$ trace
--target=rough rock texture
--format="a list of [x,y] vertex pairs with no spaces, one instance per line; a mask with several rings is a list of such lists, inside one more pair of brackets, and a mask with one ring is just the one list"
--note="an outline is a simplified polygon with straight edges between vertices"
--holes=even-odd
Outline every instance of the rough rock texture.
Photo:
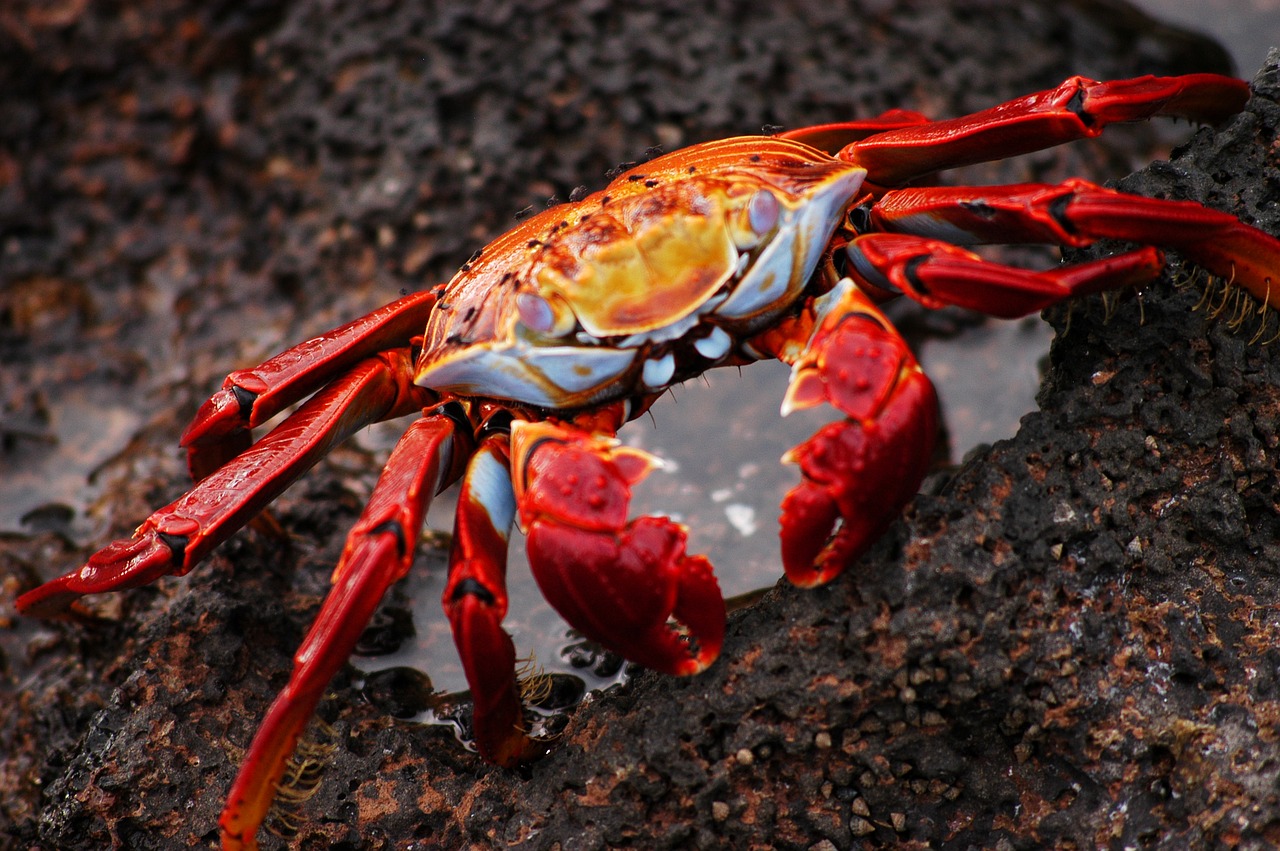
[[[814,594],[782,586],[734,623],[723,664],[696,680],[674,683],[650,675],[578,714],[561,746],[507,804],[506,777],[491,775],[465,811],[466,839],[499,845],[524,838],[532,847],[744,847],[754,841],[772,847],[847,847],[856,842],[921,847],[1273,847],[1280,839],[1277,567],[1280,563],[1280,367],[1275,349],[1251,343],[1253,333],[1276,334],[1280,321],[1249,318],[1233,330],[1231,303],[1215,318],[1193,308],[1203,291],[1163,283],[1107,309],[1099,299],[1053,313],[1060,329],[1038,412],[1026,417],[1017,436],[973,457],[933,494],[919,497],[904,522],[844,579]],[[1260,75],[1253,109],[1216,135],[1204,131],[1172,165],[1158,164],[1122,183],[1130,191],[1197,200],[1232,209],[1273,232],[1280,230],[1280,176],[1273,148],[1280,125],[1280,63]]]
[[[299,847],[744,847],[846,848],[859,843],[976,846],[1270,844],[1276,840],[1276,749],[1277,352],[1205,311],[1191,311],[1201,292],[1163,283],[1108,310],[1093,300],[1064,313],[1042,401],[1016,438],[977,455],[934,488],[847,578],[814,593],[781,586],[733,622],[721,664],[688,682],[645,675],[580,710],[553,754],[521,776],[481,765],[442,730],[397,725],[340,680],[321,713],[332,726],[323,782],[295,815]],[[1116,27],[1094,5],[866,2],[858,12],[823,3],[618,10],[607,3],[449,4],[422,12],[387,3],[10,5],[0,26],[0,461],[10,482],[32,474],[30,459],[85,451],[54,428],[71,415],[129,436],[127,449],[97,469],[89,530],[60,502],[27,516],[26,532],[0,541],[4,597],[64,570],[184,488],[175,434],[221,373],[448,273],[517,209],[569,191],[657,142],[669,147],[774,123],[797,125],[904,105],[945,116],[1054,83],[1073,71],[1097,77],[1212,69],[1222,62],[1196,40],[1150,26]],[[255,726],[286,670],[373,473],[370,452],[345,449],[278,504],[294,545],[241,535],[192,575],[102,602],[103,626],[0,630],[0,847],[163,848],[214,845],[217,813]],[[1128,189],[1200,198],[1280,230],[1274,145],[1280,71],[1258,78],[1266,96],[1219,135],[1200,134],[1190,156],[1132,179]],[[1126,156],[1088,148],[1024,162],[1018,174],[1103,174]]]

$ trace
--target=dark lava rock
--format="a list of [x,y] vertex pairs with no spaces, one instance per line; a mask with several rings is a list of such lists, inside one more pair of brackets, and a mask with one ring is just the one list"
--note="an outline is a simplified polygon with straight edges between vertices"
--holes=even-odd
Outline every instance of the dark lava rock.
[[[1277,348],[1255,345],[1227,311],[1192,310],[1201,290],[1164,282],[1107,306],[1095,299],[1054,313],[1061,331],[1040,404],[1015,439],[995,445],[924,494],[871,554],[832,587],[804,593],[783,585],[733,621],[722,662],[687,682],[645,675],[581,708],[548,759],[519,774],[484,766],[445,730],[397,724],[339,676],[313,735],[328,764],[310,799],[278,824],[301,847],[719,847],[982,846],[1272,844],[1276,839],[1275,607]],[[1096,3],[911,2],[744,4],[473,3],[414,6],[375,2],[209,3],[154,0],[126,5],[11,3],[0,19],[0,463],[9,482],[52,457],[95,472],[91,530],[47,526],[0,539],[2,599],[65,570],[185,487],[175,435],[222,374],[417,287],[441,280],[521,208],[570,193],[657,143],[670,147],[774,124],[818,123],[901,105],[949,116],[1056,83],[1073,72],[1098,77],[1222,69],[1221,50]],[[33,627],[0,609],[0,847],[213,847],[221,805],[258,720],[280,686],[377,465],[371,452],[344,448],[276,505],[292,545],[267,535],[240,535],[190,575],[101,601],[102,625]],[[1201,199],[1277,231],[1276,68],[1263,74],[1252,110],[1126,188]],[[986,172],[991,179],[1114,174],[1161,131],[1112,134],[1125,149],[1081,146]],[[58,404],[99,431],[124,423],[126,450],[107,462],[51,430]]]

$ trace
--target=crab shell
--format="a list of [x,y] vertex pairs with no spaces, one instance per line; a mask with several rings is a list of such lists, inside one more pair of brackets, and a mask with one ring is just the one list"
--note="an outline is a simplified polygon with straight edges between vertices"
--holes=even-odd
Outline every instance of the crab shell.
[[867,172],[801,143],[776,138],[738,137],[657,158],[618,177],[611,185],[574,205],[548,209],[489,244],[448,283],[429,321],[415,376],[417,384],[458,394],[502,398],[549,408],[575,408],[615,398],[656,392],[682,377],[726,360],[740,340],[772,323],[799,298],[862,183]]

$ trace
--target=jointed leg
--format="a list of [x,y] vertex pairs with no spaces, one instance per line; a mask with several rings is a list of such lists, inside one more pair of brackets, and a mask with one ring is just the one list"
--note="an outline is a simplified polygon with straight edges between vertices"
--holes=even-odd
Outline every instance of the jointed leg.
[[252,368],[229,373],[221,389],[205,402],[182,436],[181,444],[188,449],[188,463],[193,479],[199,481],[250,446],[251,430],[316,390],[345,369],[378,352],[405,346],[413,337],[422,333],[437,298],[432,290],[403,297],[352,322],[293,347]]
[[1246,82],[1207,73],[1174,77],[1144,77],[1128,80],[1099,82],[1081,77],[1072,77],[1056,88],[1019,98],[974,114],[876,134],[846,147],[838,156],[868,170],[868,182],[881,187],[900,186],[933,172],[970,164],[995,160],[1043,149],[1072,140],[1097,136],[1107,124],[1170,116],[1215,123],[1241,111],[1250,94]]
[[685,675],[699,672],[717,658],[723,639],[726,610],[710,564],[703,556],[685,554],[686,529],[666,518],[648,517],[627,520],[631,487],[652,469],[654,460],[640,451],[618,446],[609,434],[593,434],[571,424],[515,422],[512,435],[513,484],[533,573],[545,597],[578,631],[635,662],[666,673]]
[[220,821],[225,849],[256,848],[256,834],[271,805],[288,760],[330,680],[345,663],[387,589],[406,574],[412,562],[425,513],[434,494],[456,478],[471,441],[470,426],[462,412],[439,408],[412,424],[396,446],[363,513],[350,534],[333,578],[333,587],[294,658],[294,669],[289,682],[273,702],[245,757]]
[[500,765],[511,766],[538,756],[538,746],[527,734],[516,675],[515,645],[501,623],[507,612],[506,568],[509,534],[515,518],[515,501],[510,478],[509,429],[494,429],[482,440],[464,475],[458,502],[448,580],[442,599],[473,697],[474,707],[473,726],[476,746],[483,757]]
[[[1263,303],[1280,304],[1280,240],[1247,226],[1230,214],[1206,208],[1196,202],[1153,199],[1103,188],[1082,180],[1069,180],[1057,185],[1031,184],[1009,186],[911,189],[887,193],[871,210],[872,224],[885,231],[939,238],[954,243],[1051,243],[1081,247],[1105,237],[1175,250],[1190,261],[1242,287]],[[908,241],[872,235],[855,241],[849,255],[870,254],[866,240],[883,240],[882,245],[908,245]]]
[[86,565],[18,597],[19,610],[39,616],[56,616],[82,595],[136,587],[166,575],[184,575],[214,547],[232,535],[340,441],[370,423],[411,413],[435,402],[435,393],[412,384],[411,352],[403,348],[368,359],[321,390],[268,435],[204,479],[176,501],[149,516],[130,539],[117,540],[90,558]]
[[1002,318],[1016,318],[1032,314],[1067,298],[1140,285],[1153,280],[1164,266],[1163,256],[1156,249],[1148,248],[1103,258],[1093,262],[1061,266],[1039,271],[1001,265],[947,242],[900,234],[871,234],[857,239],[846,248],[856,277],[878,291],[905,295],[931,309],[951,304]]

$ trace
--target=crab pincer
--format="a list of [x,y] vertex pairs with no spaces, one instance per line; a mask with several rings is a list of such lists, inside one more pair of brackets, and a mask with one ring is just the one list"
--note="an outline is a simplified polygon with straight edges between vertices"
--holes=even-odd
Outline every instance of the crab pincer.
[[815,327],[804,351],[795,362],[782,413],[826,404],[845,416],[821,428],[812,438],[787,452],[782,460],[799,465],[803,479],[784,498],[780,514],[783,567],[790,582],[805,587],[829,582],[874,542],[916,491],[927,469],[936,437],[936,398],[932,385],[887,319],[848,278],[814,303]]
[[725,628],[725,605],[708,559],[685,553],[687,529],[664,517],[627,518],[631,486],[653,470],[656,460],[641,451],[616,445],[618,441],[556,423],[517,423],[513,433],[513,478],[532,571],[546,599],[579,631],[634,662],[667,673],[685,675],[702,670],[718,656]]

